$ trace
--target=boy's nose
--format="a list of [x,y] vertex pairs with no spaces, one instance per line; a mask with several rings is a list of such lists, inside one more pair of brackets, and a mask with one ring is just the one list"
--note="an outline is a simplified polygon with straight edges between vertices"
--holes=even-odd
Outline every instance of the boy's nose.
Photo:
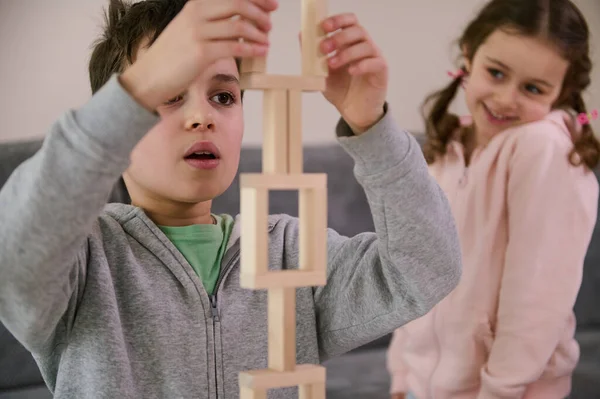
[[197,131],[212,130],[214,127],[214,123],[210,114],[206,115],[200,115],[196,114],[191,117],[186,121],[185,126],[186,130],[199,130]]

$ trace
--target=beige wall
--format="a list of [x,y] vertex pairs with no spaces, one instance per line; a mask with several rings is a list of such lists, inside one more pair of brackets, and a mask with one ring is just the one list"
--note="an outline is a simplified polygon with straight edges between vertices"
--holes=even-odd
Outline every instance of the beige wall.
[[[86,64],[89,58],[90,46],[97,34],[102,18],[101,10],[108,0],[0,0],[0,141],[41,137],[49,126],[65,109],[83,104],[89,96]],[[446,71],[452,67],[453,54],[450,42],[456,38],[462,26],[485,0],[328,0],[331,13],[347,11],[355,12],[383,50],[390,63],[392,73],[389,98],[394,115],[402,126],[413,131],[421,131],[423,125],[417,109],[426,94],[447,82]],[[275,29],[272,36],[273,48],[267,64],[270,72],[296,74],[300,72],[300,60],[297,38],[299,23],[300,0],[280,0],[280,9],[274,16]],[[333,140],[332,130],[337,119],[334,109],[317,94],[305,94],[303,119],[305,143],[315,143]],[[245,144],[256,144],[262,141],[261,93],[249,92],[245,105],[246,125]],[[600,43],[600,0],[578,0],[592,28],[596,43]],[[600,56],[599,45],[594,45],[595,61],[599,66],[594,73],[594,85],[588,96],[590,108],[600,108]],[[464,112],[464,106],[458,105],[457,112]],[[595,123],[596,131],[600,131],[600,122]]]

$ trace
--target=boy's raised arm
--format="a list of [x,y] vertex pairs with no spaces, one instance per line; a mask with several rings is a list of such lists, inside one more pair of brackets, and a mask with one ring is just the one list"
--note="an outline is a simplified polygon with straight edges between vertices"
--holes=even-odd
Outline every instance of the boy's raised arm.
[[335,56],[328,58],[329,74],[324,96],[340,112],[341,120],[337,127],[337,135],[341,145],[355,162],[354,174],[365,191],[375,224],[376,233],[364,233],[351,238],[343,237],[330,229],[328,236],[328,277],[326,286],[315,288],[314,295],[319,333],[320,354],[322,359],[337,355],[380,337],[425,314],[457,285],[461,272],[461,254],[458,236],[450,206],[443,192],[431,176],[419,145],[413,137],[396,126],[388,110],[386,101],[390,69],[381,51],[353,13],[343,13],[326,18],[321,25],[329,37],[321,43],[321,49],[328,52],[335,51]]
[[[160,119],[153,112],[158,105],[185,91],[207,66],[222,58],[263,56],[268,48],[267,31],[271,29],[270,14],[277,6],[276,0],[230,0],[212,1],[190,0],[145,53],[117,79],[116,75],[79,110],[65,113],[51,128],[41,150],[17,168],[0,192],[0,320],[27,349],[34,352],[50,340],[76,289],[85,277],[86,257],[86,238],[105,204],[113,185],[128,166],[130,153],[138,142]],[[234,14],[243,17],[234,21]]]
[[105,204],[114,185],[129,163],[129,153],[142,136],[156,123],[158,118],[136,103],[120,86],[115,76],[86,104],[78,110],[65,113],[50,129],[40,151],[17,168],[0,191],[0,320],[31,352],[48,341],[67,307],[72,295],[85,277],[86,255],[86,239]]
[[328,237],[328,278],[326,286],[315,288],[315,302],[317,307],[321,357],[324,359],[341,354],[380,337],[425,314],[458,285],[461,272],[461,258],[459,241],[452,214],[444,193],[430,175],[420,148],[414,137],[398,129],[388,112],[376,125],[362,135],[353,137],[348,126],[342,121],[338,126],[338,137],[342,145],[355,161],[354,174],[364,189],[372,212],[376,233],[361,233],[353,238],[343,237],[330,230]]

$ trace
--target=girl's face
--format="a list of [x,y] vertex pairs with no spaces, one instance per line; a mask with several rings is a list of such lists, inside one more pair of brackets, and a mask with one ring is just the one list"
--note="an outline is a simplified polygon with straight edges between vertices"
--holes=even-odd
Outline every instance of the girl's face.
[[473,118],[477,134],[478,144],[485,144],[493,136],[508,128],[542,119],[548,114],[561,92],[563,83],[569,64],[551,45],[541,39],[524,36],[502,30],[496,30],[477,50],[472,62],[465,62],[469,75],[466,79],[465,95],[468,108]]

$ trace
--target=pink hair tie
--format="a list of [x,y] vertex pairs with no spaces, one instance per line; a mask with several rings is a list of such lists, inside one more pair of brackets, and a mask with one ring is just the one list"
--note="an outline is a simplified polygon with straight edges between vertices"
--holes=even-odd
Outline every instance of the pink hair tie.
[[599,115],[598,110],[594,110],[589,113],[580,113],[577,118],[578,122],[582,125],[586,125],[590,123],[592,121],[590,120],[595,120],[597,119]]
[[459,69],[459,70],[455,72],[449,71],[447,72],[449,76],[453,78],[454,79],[456,79],[464,77],[465,73],[466,72],[462,69]]

